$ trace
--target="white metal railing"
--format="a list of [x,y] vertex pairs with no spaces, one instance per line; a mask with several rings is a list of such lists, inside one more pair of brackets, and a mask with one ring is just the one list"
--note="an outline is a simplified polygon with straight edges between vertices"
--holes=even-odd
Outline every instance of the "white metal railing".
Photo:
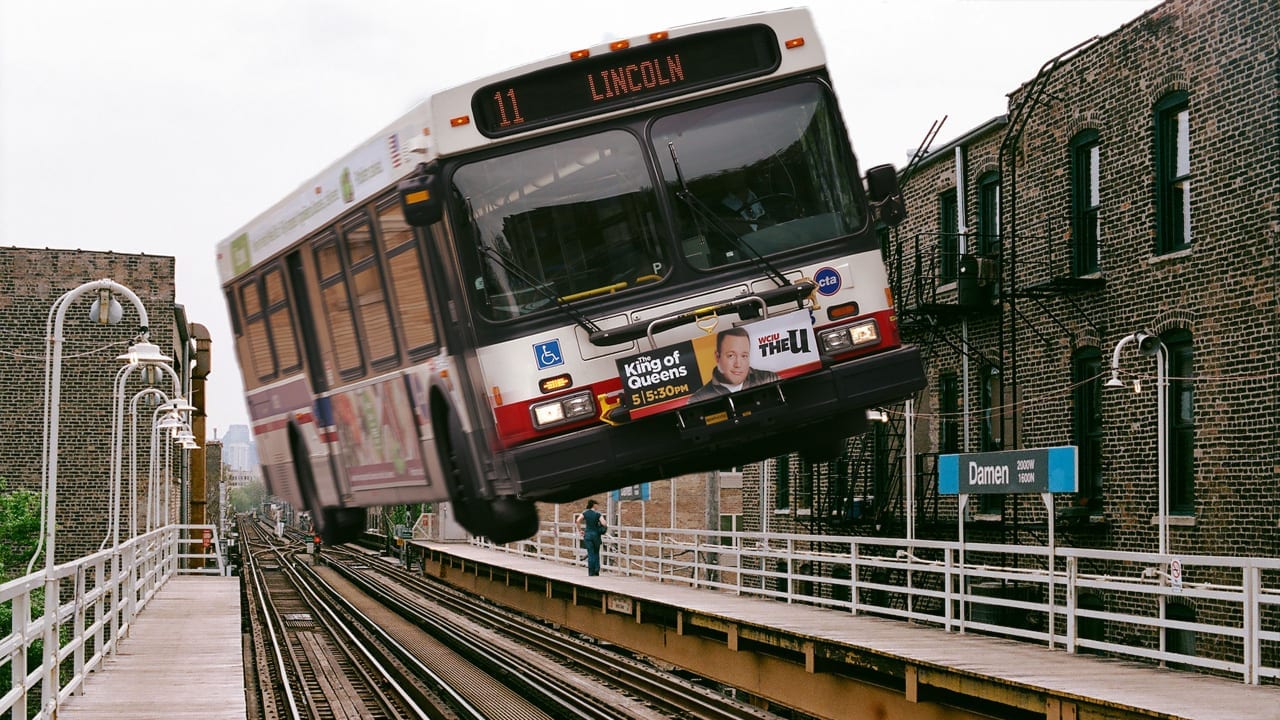
[[[85,677],[116,651],[118,642],[128,634],[135,618],[174,574],[226,574],[217,529],[214,525],[169,525],[82,558],[23,576],[0,585],[0,605],[12,613],[7,635],[0,639],[0,677],[9,677],[8,689],[0,698],[0,714],[15,719],[51,720],[67,697],[82,692]],[[47,571],[52,574],[57,595],[54,606],[45,605]],[[42,647],[48,623],[53,623],[58,647]],[[39,667],[31,667],[36,655],[41,658]],[[38,703],[27,699],[41,697]]]
[[[845,536],[825,536],[624,527],[610,529],[601,552],[605,571],[724,592],[931,624],[951,632],[983,632],[1038,642],[1073,653],[1092,651],[1144,659],[1164,666],[1189,667],[1240,675],[1245,683],[1258,684],[1265,678],[1280,679],[1280,559],[1145,553],[1054,547],[1006,545]],[[485,547],[562,563],[586,564],[576,528],[570,523],[544,522],[534,538],[504,546],[472,539]],[[1175,617],[1174,606],[1190,611],[1195,619]]]

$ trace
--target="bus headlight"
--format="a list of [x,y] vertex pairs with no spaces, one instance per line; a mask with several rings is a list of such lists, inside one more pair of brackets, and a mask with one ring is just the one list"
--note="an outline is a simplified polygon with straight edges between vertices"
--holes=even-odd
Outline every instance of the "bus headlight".
[[880,339],[877,323],[873,318],[850,325],[824,331],[819,334],[819,341],[824,353],[839,354],[861,346],[878,343]]
[[589,390],[535,404],[531,406],[533,422],[536,429],[542,429],[561,424],[587,416],[593,415],[595,411],[594,399],[591,391]]

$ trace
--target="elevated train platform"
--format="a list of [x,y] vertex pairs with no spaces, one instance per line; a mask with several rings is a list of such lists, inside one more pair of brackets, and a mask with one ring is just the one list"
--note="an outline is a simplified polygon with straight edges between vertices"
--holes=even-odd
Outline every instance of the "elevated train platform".
[[1079,655],[998,637],[959,633],[888,619],[617,575],[588,576],[581,566],[561,564],[472,545],[414,541],[425,573],[533,616],[748,692],[765,704],[773,702],[822,718],[984,718],[1068,720],[1131,718],[1186,718],[1200,720],[1280,720],[1280,687],[1245,684],[1237,680],[1101,657]]
[[169,579],[134,622],[127,637],[121,640],[117,651],[86,679],[83,693],[69,697],[56,712],[59,720],[121,720],[166,718],[170,720],[227,720],[247,717],[241,630],[239,577],[180,575]]

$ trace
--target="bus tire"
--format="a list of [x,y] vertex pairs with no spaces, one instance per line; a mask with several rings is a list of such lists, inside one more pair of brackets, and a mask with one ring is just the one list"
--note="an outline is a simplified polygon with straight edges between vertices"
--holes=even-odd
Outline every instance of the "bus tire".
[[310,456],[300,429],[295,421],[290,420],[287,425],[287,441],[293,468],[299,492],[306,510],[310,511],[313,518],[319,518],[321,514],[314,479],[310,463]]
[[326,544],[338,544],[358,540],[365,530],[366,513],[363,508],[320,507],[310,460],[302,434],[296,423],[291,421],[287,427],[288,445],[300,493],[304,504],[318,527],[318,533]]
[[536,534],[539,522],[535,503],[512,496],[490,498],[480,497],[480,474],[458,450],[465,447],[465,439],[455,418],[449,417],[447,432],[436,435],[441,441],[437,444],[441,466],[447,478],[446,484],[456,520],[472,535],[483,536],[498,544],[502,544],[524,539]]

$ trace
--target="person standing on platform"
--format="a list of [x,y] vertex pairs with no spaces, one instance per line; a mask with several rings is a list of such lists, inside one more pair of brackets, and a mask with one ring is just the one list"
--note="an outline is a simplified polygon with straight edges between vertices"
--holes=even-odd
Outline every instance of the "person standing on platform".
[[600,550],[603,536],[607,531],[607,527],[603,521],[601,513],[593,508],[598,503],[593,499],[589,499],[584,510],[579,517],[578,524],[582,532],[582,543],[587,553],[588,576],[598,576],[600,572]]

